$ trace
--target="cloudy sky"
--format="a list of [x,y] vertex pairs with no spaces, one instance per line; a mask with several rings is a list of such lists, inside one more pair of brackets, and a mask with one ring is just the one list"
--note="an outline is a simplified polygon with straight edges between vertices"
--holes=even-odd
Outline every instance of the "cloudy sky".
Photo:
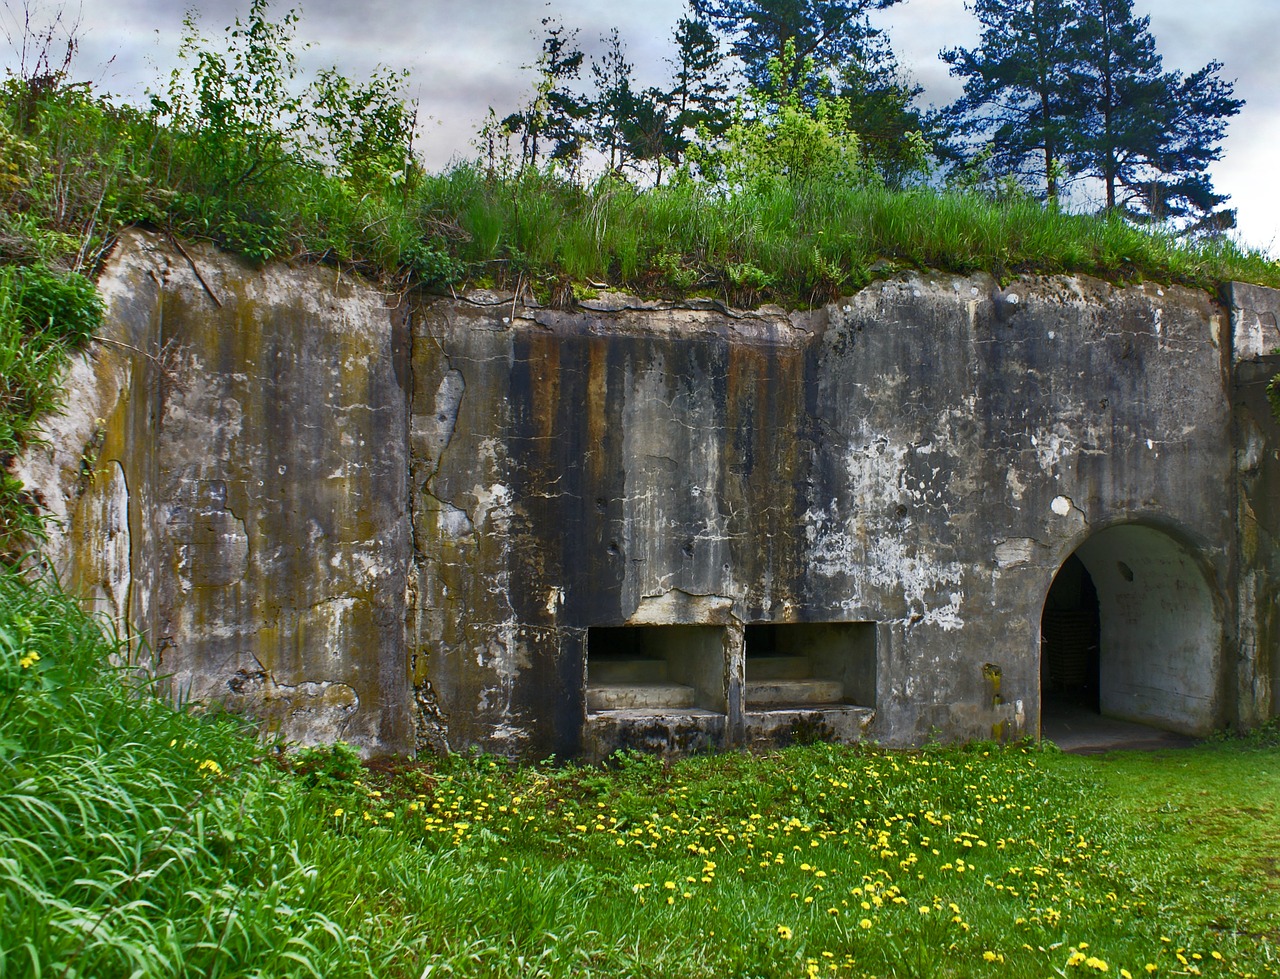
[[[600,49],[600,35],[617,26],[642,84],[664,83],[671,31],[684,7],[684,0],[552,0],[352,0],[276,0],[275,15],[294,6],[302,12],[297,40],[311,44],[302,61],[309,68],[333,65],[357,79],[377,64],[410,69],[410,96],[418,98],[422,115],[428,117],[421,146],[432,168],[474,154],[471,141],[489,105],[501,113],[512,110],[530,89],[531,74],[521,69],[537,57],[540,20],[551,13],[580,30],[579,41],[587,52]],[[1272,156],[1280,146],[1280,85],[1276,85],[1276,43],[1280,36],[1280,2],[1271,0],[1135,0],[1135,10],[1148,15],[1167,69],[1194,71],[1215,58],[1247,104],[1231,124],[1222,159],[1213,170],[1216,185],[1239,210],[1240,236],[1249,244],[1280,255],[1280,201]],[[79,17],[81,49],[73,74],[119,96],[138,100],[172,64],[182,31],[183,5],[180,0],[76,0],[60,5],[49,0],[26,0],[25,6],[42,18],[61,6],[67,19]],[[925,101],[945,105],[959,89],[936,55],[942,47],[973,45],[978,27],[961,0],[901,0],[894,8],[876,15],[875,23],[887,30],[900,61],[926,89]],[[198,0],[192,5],[206,34],[214,35],[247,9],[249,0]],[[0,13],[7,34],[13,35],[25,0],[4,0]],[[16,61],[12,49],[5,52],[7,66]]]

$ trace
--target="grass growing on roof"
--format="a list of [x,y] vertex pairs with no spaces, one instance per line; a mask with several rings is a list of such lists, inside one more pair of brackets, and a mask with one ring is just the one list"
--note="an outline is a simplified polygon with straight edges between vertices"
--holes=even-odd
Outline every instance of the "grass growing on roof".
[[311,749],[281,759],[228,718],[200,717],[153,699],[136,673],[114,663],[123,651],[64,594],[0,573],[0,973],[59,975],[688,976],[1271,976],[1280,974],[1280,913],[1274,863],[1280,802],[1280,741],[1274,734],[1175,752],[1081,758],[1028,746],[937,747],[905,753],[814,745],[754,757],[732,754],[670,763],[622,754],[605,767],[517,766],[484,756],[363,769],[349,748]]

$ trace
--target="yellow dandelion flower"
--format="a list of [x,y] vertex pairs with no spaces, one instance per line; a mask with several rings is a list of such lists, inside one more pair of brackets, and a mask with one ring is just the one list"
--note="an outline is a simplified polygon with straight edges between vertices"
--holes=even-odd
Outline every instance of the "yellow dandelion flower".
[[1086,967],[1102,972],[1108,971],[1108,964],[1099,958],[1091,956],[1085,959],[1084,963]]
[[790,927],[783,925],[779,925],[776,929],[776,934],[784,940],[789,940],[793,937],[793,933]]
[[334,818],[341,818],[344,814],[344,808],[336,808],[333,813]]
[[866,930],[871,928],[872,924],[871,920],[867,918],[864,918],[859,921],[859,925],[862,929]]

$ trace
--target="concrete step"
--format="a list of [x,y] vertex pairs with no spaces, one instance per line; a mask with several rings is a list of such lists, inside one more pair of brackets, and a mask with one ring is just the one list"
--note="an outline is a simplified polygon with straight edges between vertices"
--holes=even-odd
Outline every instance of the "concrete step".
[[745,684],[745,697],[748,705],[769,704],[835,704],[843,700],[843,684],[837,680],[813,679],[784,679],[754,680],[748,679]]
[[876,711],[872,708],[847,705],[812,705],[750,710],[744,713],[744,733],[748,743],[761,748],[784,745],[801,741],[821,740],[836,743],[852,744],[862,740],[874,720]]
[[588,683],[593,685],[600,684],[633,683],[664,683],[668,680],[667,660],[651,657],[589,657],[587,663]]
[[590,684],[587,688],[587,711],[592,712],[627,709],[681,709],[694,707],[695,701],[695,688],[681,684],[662,683],[618,682],[605,684]]
[[801,655],[782,654],[763,656],[748,656],[745,661],[745,667],[747,680],[805,679],[811,676],[811,661],[806,657]]

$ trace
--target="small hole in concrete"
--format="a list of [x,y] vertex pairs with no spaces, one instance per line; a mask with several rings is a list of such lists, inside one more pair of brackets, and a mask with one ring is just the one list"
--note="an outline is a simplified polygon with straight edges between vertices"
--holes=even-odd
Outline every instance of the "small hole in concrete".
[[812,706],[835,705],[874,706],[876,682],[876,626],[871,622],[847,623],[749,624],[744,628],[746,697],[749,705],[755,704]]
[[676,711],[696,708],[724,712],[725,629],[718,626],[684,625],[589,627],[587,637],[587,705],[590,712],[625,709]]

